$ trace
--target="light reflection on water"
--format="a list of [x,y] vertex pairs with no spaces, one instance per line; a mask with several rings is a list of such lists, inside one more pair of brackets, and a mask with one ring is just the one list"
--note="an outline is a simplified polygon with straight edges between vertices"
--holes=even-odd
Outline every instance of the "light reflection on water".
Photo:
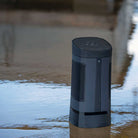
[[[39,130],[40,131],[33,133],[37,135],[36,136],[40,135],[39,132],[41,133],[41,136],[43,136],[43,132],[46,136],[53,136],[56,134],[55,130],[58,131],[58,136],[62,137],[64,133],[69,138],[69,129],[68,131],[69,125],[68,120],[69,114],[70,92],[70,86],[55,84],[31,83],[20,83],[20,81],[1,81],[1,85],[0,90],[1,94],[0,101],[0,106],[3,107],[0,116],[0,122],[1,124],[0,129],[2,137],[7,135],[2,134],[8,130],[10,136],[12,132],[15,132],[10,129],[24,129],[19,134],[19,136],[30,136],[32,135],[31,131]],[[76,131],[78,131],[79,136],[85,136],[90,135],[90,136],[98,134],[97,130],[104,134],[105,137],[119,133],[119,130],[116,130],[117,128],[122,126],[126,126],[134,121],[138,120],[137,116],[138,110],[137,106],[138,100],[137,89],[133,89],[135,85],[135,82],[129,86],[125,85],[121,88],[112,88],[112,105],[111,110],[112,124],[111,128],[109,127],[97,129],[79,129],[71,125],[70,124],[71,133],[76,135]],[[129,83],[129,78],[131,78],[131,71],[133,74],[133,70],[130,70],[126,80],[125,79],[126,85],[128,81]],[[13,137],[17,135],[16,133],[12,135]],[[133,66],[135,64],[132,64],[132,68]],[[28,132],[27,130],[31,130]]]
[[[45,133],[46,135],[49,131],[50,132],[49,136],[52,135],[52,136],[56,134],[56,130],[60,134],[62,130],[69,131],[67,129],[69,125],[68,124],[69,107],[70,97],[70,86],[66,86],[57,84],[53,84],[31,83],[22,83],[10,81],[6,81],[6,83],[1,83],[0,91],[1,93],[0,101],[0,106],[3,107],[2,111],[0,114],[0,127],[1,137],[2,137],[6,136],[1,134],[7,131],[4,129],[13,129],[34,130],[41,130],[42,128],[42,133],[44,132],[43,129],[46,129]],[[19,135],[20,136],[24,136],[29,135],[27,131],[25,132]],[[13,134],[10,136],[14,137],[18,134]],[[39,134],[39,131],[34,133]],[[65,133],[64,131],[62,132]]]

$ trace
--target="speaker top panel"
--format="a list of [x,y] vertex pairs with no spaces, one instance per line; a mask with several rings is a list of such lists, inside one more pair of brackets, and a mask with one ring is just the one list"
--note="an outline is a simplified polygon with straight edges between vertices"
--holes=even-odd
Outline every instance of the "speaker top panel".
[[72,45],[73,55],[86,58],[95,58],[110,57],[112,54],[112,48],[110,44],[105,40],[101,38],[95,37],[79,37],[81,38],[76,38],[72,41]]

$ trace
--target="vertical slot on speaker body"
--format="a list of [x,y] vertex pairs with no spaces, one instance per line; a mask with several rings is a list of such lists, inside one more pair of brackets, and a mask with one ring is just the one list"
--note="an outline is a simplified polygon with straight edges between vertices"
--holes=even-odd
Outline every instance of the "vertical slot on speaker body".
[[73,71],[72,75],[73,73],[72,80],[72,89],[71,87],[72,94],[71,96],[76,100],[80,101],[84,101],[84,89],[85,75],[85,65],[79,62],[77,62],[73,60],[72,63],[72,73]]

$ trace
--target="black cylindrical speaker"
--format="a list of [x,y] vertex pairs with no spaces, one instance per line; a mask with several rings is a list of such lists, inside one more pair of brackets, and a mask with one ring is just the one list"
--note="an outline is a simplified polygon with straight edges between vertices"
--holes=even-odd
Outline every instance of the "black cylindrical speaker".
[[100,38],[94,37],[80,37],[82,38],[77,38],[72,41],[72,72],[71,93],[70,114],[70,121],[73,125],[84,128],[91,128],[102,127],[110,125],[111,121],[110,112],[111,88],[111,64],[112,48],[110,44],[105,40]]

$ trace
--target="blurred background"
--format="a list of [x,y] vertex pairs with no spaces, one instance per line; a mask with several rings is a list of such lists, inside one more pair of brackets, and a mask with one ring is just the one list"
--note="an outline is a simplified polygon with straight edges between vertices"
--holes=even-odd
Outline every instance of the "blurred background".
[[[0,137],[6,138],[25,137],[38,137],[71,138],[111,137],[115,138],[120,137],[124,138],[131,137],[138,138],[138,132],[136,131],[138,128],[138,84],[138,46],[138,1],[136,0],[65,0],[0,0],[0,96],[0,105],[1,109],[0,116]],[[110,42],[113,48],[112,63],[112,86],[111,95],[112,93],[111,111],[112,125],[109,127],[93,129],[81,129],[69,124],[68,120],[69,116],[70,94],[72,54],[72,39],[84,36],[100,37]]]

